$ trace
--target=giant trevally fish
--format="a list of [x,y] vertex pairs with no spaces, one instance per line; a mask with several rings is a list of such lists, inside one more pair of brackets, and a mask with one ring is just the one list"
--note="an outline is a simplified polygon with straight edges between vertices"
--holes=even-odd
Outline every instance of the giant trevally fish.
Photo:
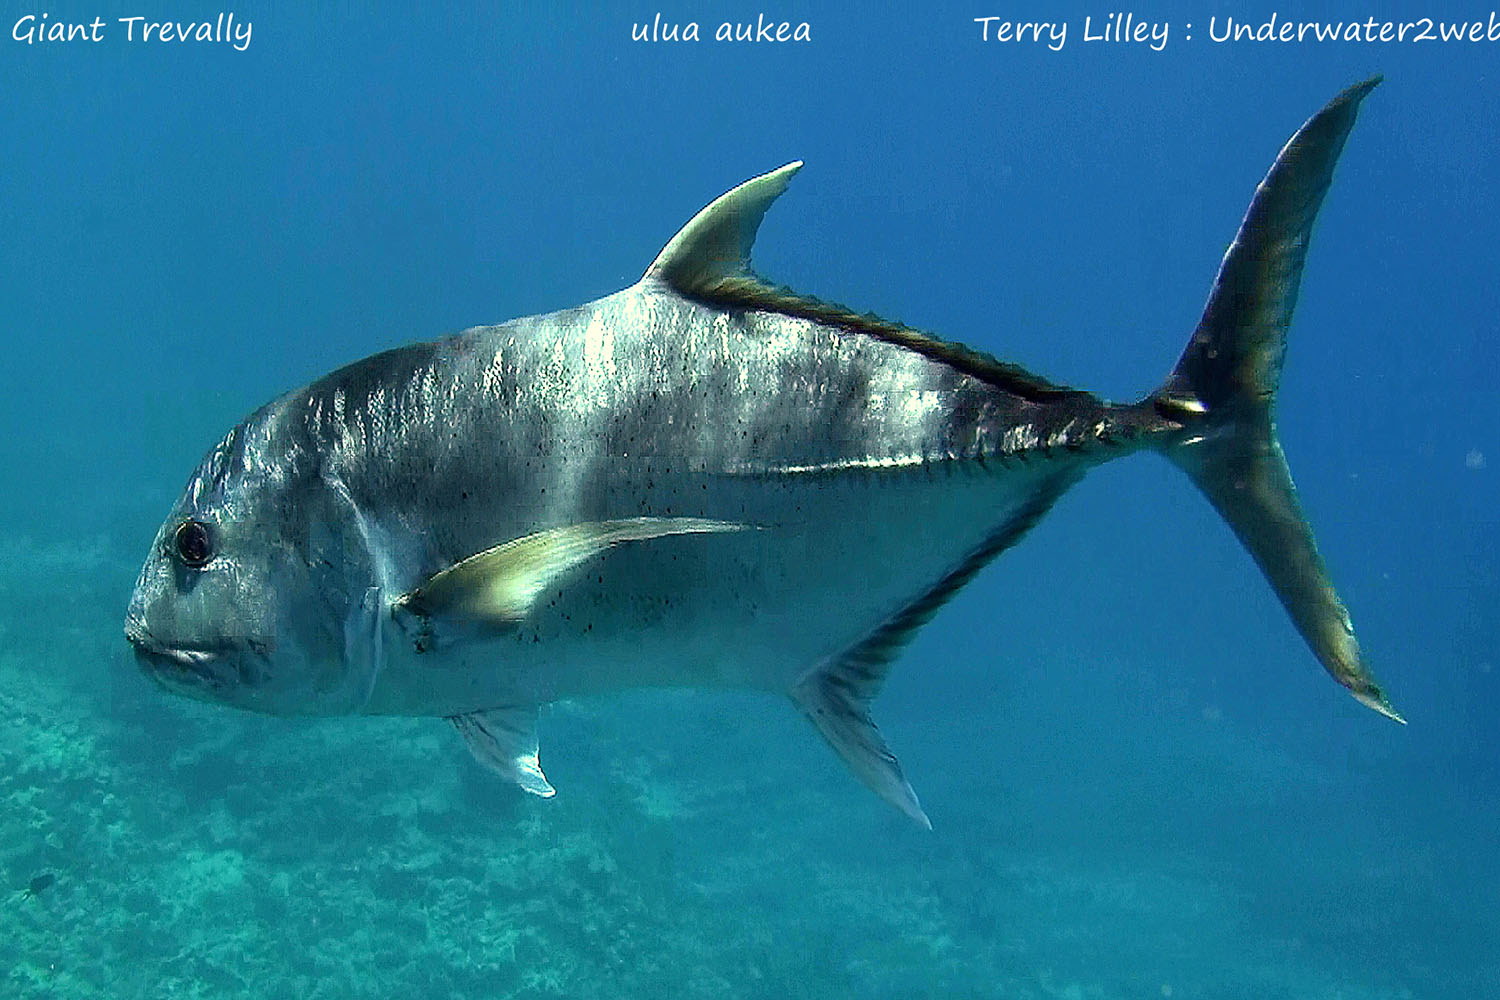
[[1310,119],[1275,158],[1223,260],[1199,325],[1163,385],[1136,403],[1114,404],[951,341],[769,284],[750,269],[749,254],[763,216],[801,166],[798,161],[743,183],[704,208],[669,242],[635,285],[586,305],[388,351],[340,369],[255,411],[207,454],[156,536],[131,600],[124,629],[143,668],[170,691],[272,714],[376,713],[449,718],[479,761],[539,796],[554,793],[538,762],[538,706],[562,699],[643,686],[745,687],[788,696],[865,783],[921,824],[928,820],[870,716],[870,705],[903,645],[980,569],[1019,540],[1090,467],[1139,451],[1159,452],[1185,471],[1241,538],[1323,667],[1364,704],[1400,720],[1368,670],[1302,512],[1274,429],[1275,394],[1311,229],[1360,104],[1379,79],[1352,86]]

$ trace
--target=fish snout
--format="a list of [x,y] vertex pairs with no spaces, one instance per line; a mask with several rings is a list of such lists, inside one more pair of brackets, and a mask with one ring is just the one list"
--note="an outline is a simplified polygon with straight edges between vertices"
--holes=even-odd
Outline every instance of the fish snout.
[[133,603],[127,614],[124,625],[124,634],[128,641],[138,648],[151,642],[150,633],[146,626],[144,616],[141,609]]
[[197,686],[214,679],[213,663],[224,655],[221,651],[174,645],[163,641],[151,632],[140,609],[134,603],[126,616],[124,630],[127,640],[131,643],[137,664],[148,676],[174,687],[187,683]]
[[139,669],[153,681],[173,693],[209,700],[224,686],[222,657],[218,654],[201,650],[174,648],[162,645],[147,635],[140,638],[126,631],[133,645],[134,658]]

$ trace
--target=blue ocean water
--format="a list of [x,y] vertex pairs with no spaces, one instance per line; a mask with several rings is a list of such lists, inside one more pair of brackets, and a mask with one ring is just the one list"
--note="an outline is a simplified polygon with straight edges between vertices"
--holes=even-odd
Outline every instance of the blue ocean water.
[[[1084,40],[1112,11],[1081,6],[633,5],[254,5],[233,10],[250,44],[130,40],[120,19],[216,20],[207,6],[97,4],[47,8],[47,22],[104,21],[101,41],[17,41],[45,11],[9,3],[0,37],[0,329],[5,349],[0,509],[0,886],[0,993],[15,997],[629,997],[1404,998],[1500,996],[1500,627],[1500,444],[1496,58],[1500,42],[1211,42],[1209,18],[1264,24],[1277,5],[1210,3],[1129,12],[1170,29],[1165,45]],[[1239,544],[1182,476],[1149,455],[1102,468],[936,617],[899,662],[875,710],[936,828],[921,831],[861,787],[787,703],[750,695],[647,691],[553,707],[542,716],[542,757],[559,796],[537,801],[485,774],[437,720],[276,720],[170,698],[137,673],[119,629],[138,565],[189,470],[225,430],[271,396],[384,347],[596,298],[632,282],[691,213],[736,182],[795,158],[808,164],[761,229],[757,268],[792,287],[915,324],[1119,400],[1150,391],[1179,353],[1255,184],[1294,128],[1344,86],[1378,72],[1387,77],[1360,114],[1313,241],[1281,391],[1280,432],[1321,545],[1377,671],[1411,724],[1400,728],[1357,705],[1323,675]],[[631,27],[663,22],[808,22],[809,43],[632,42]],[[981,42],[975,16],[1068,23],[1064,45]],[[1491,12],[1378,3],[1357,20],[1492,19]],[[1277,17],[1352,19],[1347,6],[1315,4]]]

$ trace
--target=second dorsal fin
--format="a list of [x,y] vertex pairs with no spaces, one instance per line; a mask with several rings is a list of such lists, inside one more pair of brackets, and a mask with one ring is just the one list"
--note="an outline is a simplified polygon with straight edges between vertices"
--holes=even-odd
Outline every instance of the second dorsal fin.
[[804,164],[795,161],[740,184],[701,210],[672,238],[645,273],[644,278],[659,280],[679,294],[724,309],[774,312],[867,335],[926,356],[1028,401],[1041,402],[1082,394],[956,342],[950,342],[872,314],[863,314],[763,280],[750,269],[749,254],[767,210]]
[[699,295],[717,286],[726,278],[744,278],[750,276],[749,255],[760,224],[773,201],[784,192],[790,180],[803,165],[801,161],[796,161],[744,182],[718,198],[697,213],[668,243],[645,273],[645,277],[660,279],[683,295]]

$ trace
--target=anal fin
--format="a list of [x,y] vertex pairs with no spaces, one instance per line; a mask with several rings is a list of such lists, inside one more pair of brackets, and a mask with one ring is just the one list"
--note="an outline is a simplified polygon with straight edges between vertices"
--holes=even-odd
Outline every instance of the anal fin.
[[790,693],[794,701],[860,780],[884,799],[927,829],[931,830],[931,823],[922,808],[913,789],[904,776],[898,760],[889,749],[870,716],[868,702],[852,687],[843,682],[836,664],[833,669],[816,671],[804,678]]
[[545,798],[555,796],[555,790],[540,768],[536,728],[538,709],[527,706],[486,710],[448,718],[461,735],[474,758],[486,768],[517,784],[527,792]]
[[880,796],[927,829],[932,826],[897,761],[871,719],[869,705],[882,687],[891,663],[921,627],[990,561],[1023,538],[1081,473],[1071,469],[1046,479],[1005,521],[932,586],[897,611],[853,647],[809,670],[795,685],[789,695],[859,779]]

